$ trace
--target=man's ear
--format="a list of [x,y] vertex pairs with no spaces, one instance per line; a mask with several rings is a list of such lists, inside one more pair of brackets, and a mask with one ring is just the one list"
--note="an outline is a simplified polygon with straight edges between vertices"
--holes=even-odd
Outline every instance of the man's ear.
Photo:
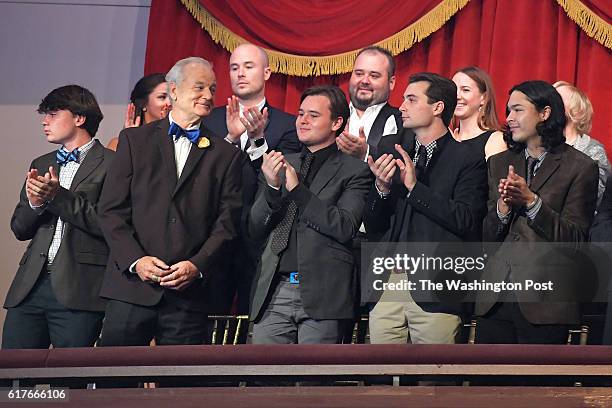
[[344,121],[344,119],[340,116],[339,115],[332,123],[332,129],[335,133],[341,127]]
[[270,78],[271,74],[271,70],[269,66],[264,68],[264,80],[266,81]]
[[545,121],[549,118],[551,113],[551,109],[550,106],[545,106],[539,113],[539,115],[541,119],[541,121]]
[[176,102],[177,100],[177,91],[176,93],[177,88],[176,83],[172,82],[169,82],[168,85],[169,96],[170,98],[172,103]]
[[75,120],[75,125],[78,127],[80,127],[84,125],[86,121],[86,117],[82,115],[76,115],[74,116]]
[[390,90],[393,90],[395,85],[396,79],[395,75],[394,75],[390,77],[389,82],[389,86]]
[[443,101],[438,101],[433,104],[433,112],[434,116],[439,116],[441,117],[444,110],[445,106]]

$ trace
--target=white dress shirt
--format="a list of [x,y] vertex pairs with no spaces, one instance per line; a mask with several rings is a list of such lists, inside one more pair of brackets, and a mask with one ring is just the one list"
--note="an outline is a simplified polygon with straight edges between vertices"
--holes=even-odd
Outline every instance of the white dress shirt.
[[[365,136],[367,141],[373,124],[381,110],[387,103],[386,101],[376,105],[369,106],[359,118],[357,110],[351,103],[349,104],[350,112],[349,125],[348,132],[352,135],[359,136],[359,129],[363,126]],[[382,136],[394,134],[398,131],[395,117],[392,115],[386,120]],[[368,145],[365,161],[366,161],[369,154],[369,147]]]
[[[177,179],[181,177],[182,172],[187,160],[192,144],[185,136],[182,136],[178,138],[173,137],[175,157],[175,162],[177,174]],[[197,123],[183,130],[194,130],[200,128],[200,123]],[[169,114],[169,119],[170,125],[175,122],[172,117],[172,110]]]

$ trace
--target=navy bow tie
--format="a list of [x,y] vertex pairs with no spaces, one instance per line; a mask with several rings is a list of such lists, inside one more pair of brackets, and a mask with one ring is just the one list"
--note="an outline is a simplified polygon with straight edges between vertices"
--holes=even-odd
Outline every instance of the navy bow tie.
[[178,125],[174,122],[172,122],[169,128],[168,134],[171,136],[174,136],[175,140],[181,137],[181,136],[185,136],[189,141],[193,143],[197,143],[197,142],[200,137],[200,130],[199,128],[191,130],[185,130]]
[[77,149],[72,150],[71,152],[68,151],[63,147],[57,151],[56,156],[56,160],[59,165],[64,165],[71,161],[73,161],[77,163],[79,162],[79,150]]

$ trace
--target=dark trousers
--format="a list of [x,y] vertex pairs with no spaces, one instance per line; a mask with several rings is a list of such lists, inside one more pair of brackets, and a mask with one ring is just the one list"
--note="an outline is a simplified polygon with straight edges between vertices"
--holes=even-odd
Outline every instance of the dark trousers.
[[163,296],[161,301],[155,306],[143,306],[116,300],[109,300],[107,304],[106,313],[101,336],[98,346],[130,346],[149,345],[152,339],[156,340],[156,345],[172,345],[203,344],[206,334],[206,322],[207,316],[204,312],[190,309],[173,301],[170,296]]
[[495,305],[485,316],[477,319],[475,343],[481,344],[565,344],[567,340],[568,334],[569,326],[560,324],[542,325],[533,324],[526,320],[519,308],[519,304],[515,302],[500,302]]
[[58,302],[52,290],[50,273],[43,270],[37,282],[26,298],[16,307],[8,308],[3,330],[2,343],[2,349],[44,349],[52,345],[56,348],[65,347],[92,347],[98,338],[102,324],[104,313],[69,309]]

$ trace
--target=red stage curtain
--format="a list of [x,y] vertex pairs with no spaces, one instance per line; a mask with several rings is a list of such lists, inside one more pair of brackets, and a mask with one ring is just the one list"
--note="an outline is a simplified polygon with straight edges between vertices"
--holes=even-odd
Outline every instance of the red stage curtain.
[[[612,155],[612,136],[608,132],[612,125],[612,109],[609,102],[612,98],[611,54],[609,49],[589,37],[554,0],[472,0],[432,35],[396,57],[397,67],[397,83],[390,100],[392,104],[399,106],[409,74],[420,71],[432,71],[450,77],[457,68],[476,64],[490,73],[496,87],[499,118],[504,119],[508,90],[515,84],[528,79],[541,79],[551,82],[562,79],[575,84],[589,95],[595,110],[594,126],[591,134],[604,143]],[[401,2],[364,2],[355,0],[302,2],[289,1],[259,2],[199,0],[207,10],[226,27],[239,36],[270,49],[298,55],[330,55],[350,51],[387,38],[418,19],[441,1]],[[192,55],[204,57],[214,64],[218,83],[216,104],[223,104],[231,92],[227,70],[230,53],[215,43],[180,1],[153,0],[150,17],[145,72],[166,72],[176,60]],[[333,83],[347,91],[350,73],[329,76],[295,77],[276,73],[268,81],[266,95],[271,104],[292,113],[297,111],[301,91],[314,84]],[[612,7],[608,0],[582,0],[583,4],[609,23]]]

